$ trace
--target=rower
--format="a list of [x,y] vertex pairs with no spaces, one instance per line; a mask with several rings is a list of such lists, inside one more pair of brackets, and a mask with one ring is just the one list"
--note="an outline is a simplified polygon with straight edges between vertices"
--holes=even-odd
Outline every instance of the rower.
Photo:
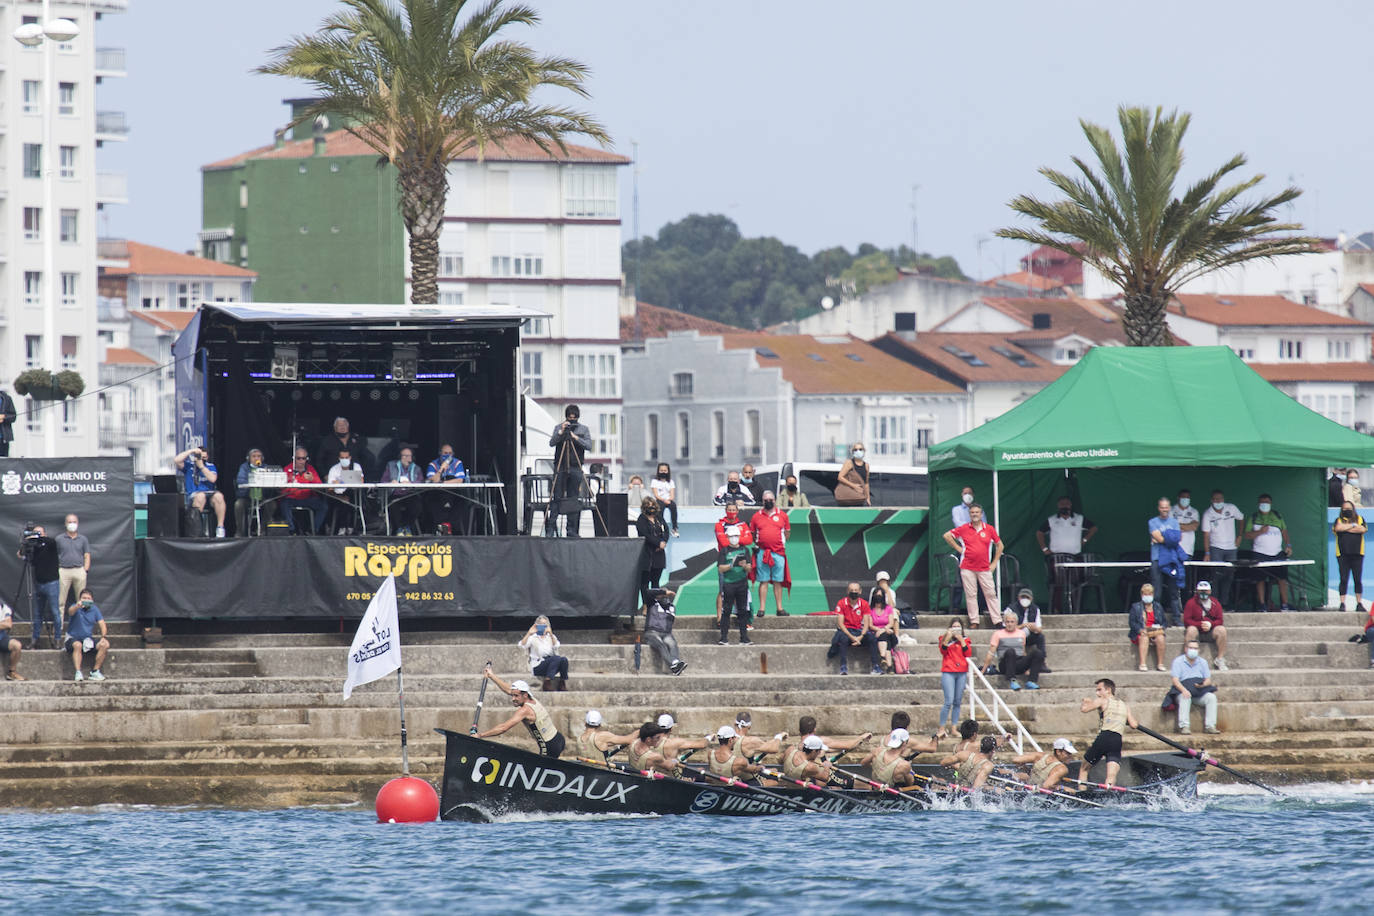
[[960,764],[976,751],[979,743],[977,736],[979,727],[977,722],[971,718],[960,723],[958,730],[960,737],[950,754],[941,759],[940,764],[947,767]]
[[812,780],[823,785],[828,782],[834,774],[833,764],[820,759],[822,754],[830,749],[820,737],[814,734],[807,734],[798,745],[793,745],[784,752],[782,759],[783,774],[794,780]]
[[981,741],[977,750],[969,754],[956,770],[956,780],[958,784],[975,790],[982,788],[994,766],[992,758],[997,746],[997,739],[991,736],[984,736]]
[[755,776],[762,770],[761,766],[750,762],[743,750],[743,738],[730,726],[726,725],[719,728],[716,733],[716,746],[708,755],[708,770],[718,777],[747,780]]
[[483,674],[511,697],[512,703],[518,710],[509,720],[475,736],[481,738],[487,738],[502,734],[519,723],[525,724],[539,748],[540,755],[556,758],[562,755],[566,743],[565,738],[557,730],[547,709],[534,698],[526,681],[517,679],[508,685],[487,666]]
[[594,759],[599,755],[609,760],[611,749],[628,745],[637,738],[638,734],[636,731],[626,735],[616,735],[604,728],[602,714],[596,710],[589,710],[584,718],[586,729],[576,737],[580,756]]
[[[909,739],[902,749],[902,757],[909,761],[923,752],[938,752],[938,739],[936,734],[931,734],[928,740]],[[893,713],[890,720],[890,728],[893,732],[899,729],[910,733],[911,718],[907,712],[899,710]]]
[[1051,751],[1032,751],[1013,757],[1013,764],[1031,764],[1029,774],[1024,776],[1018,772],[1018,778],[1022,778],[1030,784],[1047,789],[1058,788],[1061,780],[1069,774],[1068,766],[1073,760],[1077,750],[1069,739],[1061,737],[1054,740]]
[[670,772],[681,768],[681,763],[674,757],[665,757],[661,750],[666,732],[654,722],[646,722],[640,728],[635,738],[627,747],[628,762],[634,770],[646,771],[655,769],[664,772]]
[[[872,736],[872,732],[867,732],[862,735],[854,738],[821,737],[822,742],[826,745],[827,750],[846,751],[852,750],[867,742]],[[810,735],[815,735],[817,724],[815,717],[811,716],[802,716],[799,721],[799,734],[802,739]]]
[[676,737],[672,735],[672,731],[677,724],[670,713],[662,713],[657,720],[657,724],[663,731],[665,735],[659,752],[666,758],[678,758],[682,756],[682,752],[688,750],[699,750],[708,746],[708,737],[696,738]]
[[768,754],[782,754],[783,742],[788,737],[786,732],[776,734],[771,740],[749,735],[752,724],[750,711],[744,710],[737,714],[733,728],[739,737],[741,753],[752,762],[756,762]]
[[1115,695],[1115,684],[1112,680],[1104,678],[1095,682],[1095,697],[1082,699],[1081,712],[1087,713],[1095,709],[1099,712],[1100,730],[1093,743],[1084,755],[1080,778],[1088,780],[1091,768],[1100,760],[1105,759],[1107,763],[1106,784],[1114,787],[1120,767],[1123,734],[1126,726],[1137,728],[1139,724],[1129,706]]
[[886,786],[898,787],[914,784],[915,780],[911,770],[911,764],[903,755],[911,736],[907,730],[899,727],[892,730],[885,742],[884,749],[876,749],[863,758],[859,765],[869,767],[872,779]]

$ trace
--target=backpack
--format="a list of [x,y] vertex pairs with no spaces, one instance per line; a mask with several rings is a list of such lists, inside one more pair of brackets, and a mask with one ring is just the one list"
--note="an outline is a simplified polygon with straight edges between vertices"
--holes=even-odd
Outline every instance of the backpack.
[[895,674],[910,674],[910,667],[909,655],[905,650],[893,648],[890,653]]

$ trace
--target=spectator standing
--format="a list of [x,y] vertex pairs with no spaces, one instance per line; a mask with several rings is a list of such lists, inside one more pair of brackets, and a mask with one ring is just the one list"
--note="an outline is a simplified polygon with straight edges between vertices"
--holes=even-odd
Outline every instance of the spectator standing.
[[776,617],[790,616],[783,607],[782,596],[784,588],[790,590],[791,584],[786,555],[786,541],[790,531],[790,523],[787,513],[776,506],[773,492],[765,489],[762,493],[762,508],[755,512],[748,523],[757,551],[755,558],[755,577],[758,584],[759,618],[766,616],[766,590],[771,583]]
[[1342,500],[1351,502],[1355,508],[1362,508],[1362,491],[1359,485],[1359,474],[1357,469],[1352,468],[1347,470],[1344,484],[1342,488]]
[[223,495],[216,487],[218,477],[216,465],[211,461],[207,450],[200,447],[193,447],[175,455],[172,464],[182,469],[186,505],[203,513],[208,502],[216,515],[216,537],[225,538],[225,527],[226,503]]
[[846,595],[835,605],[836,630],[827,653],[827,659],[840,656],[840,675],[848,675],[847,657],[850,647],[864,647],[868,650],[870,662],[870,673],[880,674],[879,653],[875,635],[871,631],[871,608],[863,598],[859,583],[853,582],[848,585]]
[[22,651],[22,642],[13,636],[13,612],[11,607],[0,599],[0,653],[4,658],[6,669],[6,679],[12,681],[21,681],[27,679],[18,672],[18,667]]
[[970,523],[970,507],[975,503],[975,495],[972,487],[964,487],[961,492],[961,498],[960,503],[954,506],[951,511],[952,525],[956,528]]
[[659,503],[665,520],[669,522],[674,537],[679,536],[678,523],[678,504],[676,500],[676,485],[671,473],[670,465],[664,461],[658,464],[654,478],[648,483],[653,496]]
[[[436,529],[441,529],[450,534],[461,531],[460,516],[462,501],[454,489],[442,488],[428,494],[427,505]],[[451,444],[446,443],[441,446],[440,454],[428,466],[425,480],[429,483],[448,483],[466,480],[466,472],[461,459],[457,458]],[[569,523],[569,536],[572,536],[573,524]]]
[[1166,651],[1165,638],[1165,624],[1163,612],[1155,606],[1155,589],[1150,583],[1141,585],[1140,600],[1132,604],[1128,613],[1128,635],[1131,641],[1136,644],[1138,656],[1138,670],[1143,672],[1148,670],[1147,657],[1149,646],[1153,644],[1156,651],[1157,670],[1162,671],[1166,670],[1163,660]]
[[527,651],[532,677],[543,679],[543,690],[548,691],[552,690],[565,691],[567,687],[569,668],[568,659],[556,653],[561,647],[561,642],[554,633],[546,616],[540,614],[517,645]]
[[880,590],[875,592],[870,604],[870,632],[873,634],[879,650],[880,667],[889,674],[895,670],[890,655],[892,649],[897,647],[900,636],[900,627],[899,616],[896,608],[887,603],[886,593]]
[[[387,492],[386,503],[389,517],[394,505],[397,520],[392,530],[412,535],[419,533],[420,502],[413,495],[415,491],[407,488],[398,488]],[[396,460],[387,462],[381,478],[383,483],[421,483],[425,477],[413,460],[413,450],[409,447],[402,447]]]
[[1154,592],[1170,624],[1179,625],[1181,621],[1180,580],[1186,581],[1186,567],[1178,567],[1184,571],[1182,578],[1174,568],[1174,564],[1181,563],[1179,555],[1182,532],[1177,519],[1173,517],[1171,501],[1167,498],[1161,497],[1157,502],[1157,515],[1148,521],[1147,528],[1150,540],[1151,564],[1151,583],[1154,587]]
[[740,481],[742,487],[748,490],[753,499],[756,504],[762,502],[763,487],[755,478],[755,467],[751,464],[747,463],[741,468]]
[[978,591],[982,590],[990,618],[995,626],[1001,624],[997,595],[991,570],[998,564],[1003,551],[1003,543],[994,528],[983,520],[983,509],[978,503],[969,505],[970,523],[948,531],[943,536],[950,547],[960,554],[960,574],[970,628],[979,628]]
[[1353,577],[1356,612],[1364,612],[1362,578],[1363,560],[1367,530],[1367,524],[1351,501],[1347,500],[1341,505],[1341,511],[1331,527],[1335,537],[1336,554],[1339,572],[1339,610],[1346,610],[1347,582]]
[[805,493],[800,489],[797,477],[793,475],[788,475],[785,480],[785,485],[778,495],[778,505],[785,509],[796,508],[809,508],[811,504]]
[[[1041,610],[1034,600],[1033,591],[1029,588],[1021,588],[1018,593],[1015,602],[1002,610],[1003,619],[1010,613],[1027,630],[1026,647],[1038,649],[1043,657],[1047,660],[1047,648],[1044,635]],[[1051,673],[1046,660],[1041,669],[1042,673]]]
[[650,595],[650,602],[648,606],[644,631],[644,639],[668,667],[674,675],[680,675],[687,665],[680,657],[680,648],[672,631],[675,621],[676,611],[674,603],[675,592],[668,589],[656,589]]
[[651,600],[651,593],[659,588],[659,581],[666,566],[666,547],[668,535],[665,523],[660,516],[657,501],[651,496],[645,496],[640,506],[640,514],[635,523],[637,533],[643,540],[640,563],[640,589],[643,607],[647,615]]
[[1346,469],[1332,468],[1331,475],[1327,480],[1328,494],[1328,508],[1339,508],[1344,499],[1343,488],[1346,482]]
[[84,659],[87,654],[92,656],[90,680],[102,682],[105,678],[102,669],[108,654],[107,625],[99,608],[94,602],[92,590],[84,588],[79,597],[79,603],[72,605],[67,612],[67,622],[64,648],[71,655],[75,670],[74,681],[79,682],[84,680],[82,668]]
[[1178,709],[1177,714],[1178,733],[1186,735],[1191,733],[1190,716],[1192,705],[1195,701],[1204,708],[1204,731],[1208,734],[1218,734],[1217,722],[1218,704],[1216,689],[1211,680],[1211,673],[1206,660],[1201,657],[1198,640],[1189,640],[1185,645],[1185,652],[1173,660],[1171,668],[1171,681],[1177,696]]
[[1210,582],[1204,580],[1198,583],[1195,595],[1186,603],[1184,610],[1185,641],[1195,641],[1212,640],[1216,648],[1215,663],[1218,671],[1229,671],[1225,657],[1227,646],[1227,636],[1222,605],[1219,601],[1212,597]]
[[727,475],[727,482],[717,490],[713,500],[716,505],[725,505],[731,501],[740,506],[755,506],[755,501],[751,491],[743,487],[738,471],[730,471]]
[[567,537],[580,537],[580,526],[583,492],[587,487],[583,467],[586,451],[593,446],[589,428],[580,422],[580,407],[574,403],[565,406],[565,421],[553,430],[548,444],[556,449],[555,465],[556,469],[551,498],[561,513],[566,513],[565,532]]
[[0,390],[0,457],[7,457],[14,437],[13,432],[13,422],[17,416],[15,404],[12,398],[6,391]]
[[[1273,508],[1272,499],[1268,493],[1260,494],[1256,512],[1249,517],[1245,537],[1252,540],[1256,562],[1279,561],[1291,556],[1292,548],[1286,524],[1279,512]],[[1280,565],[1264,568],[1268,576],[1277,580],[1280,594],[1280,609],[1284,611],[1292,610],[1289,601],[1288,567]],[[1266,604],[1267,578],[1263,578],[1256,584],[1257,596],[1257,607],[1263,609]]]
[[1191,560],[1195,552],[1196,533],[1200,526],[1200,513],[1191,503],[1191,491],[1185,488],[1179,491],[1176,502],[1171,510],[1171,517],[1178,522],[1181,534],[1180,539],[1180,547]]
[[[724,516],[717,521],[714,529],[718,551],[730,546],[729,536],[733,531],[738,537],[738,546],[748,546],[753,544],[753,533],[738,515],[738,504],[734,499],[726,500]],[[722,609],[724,582],[723,576],[718,576],[717,614],[719,618]]]
[[[248,535],[250,518],[254,497],[261,499],[261,489],[248,486],[253,472],[264,467],[264,454],[259,448],[251,448],[236,472],[234,514],[236,525],[236,535],[242,537]],[[259,510],[265,521],[272,519],[275,509],[275,502],[270,502],[260,505]]]
[[[1244,514],[1233,504],[1225,501],[1223,490],[1217,489],[1212,492],[1209,507],[1202,513],[1201,528],[1203,535],[1204,561],[1234,563],[1237,557],[1237,525],[1244,522]],[[1216,584],[1215,594],[1220,601],[1233,603],[1231,588],[1234,579],[1234,567],[1217,567],[1211,575]]]
[[752,547],[742,542],[741,532],[732,529],[727,536],[727,544],[717,552],[717,569],[720,577],[722,603],[717,615],[719,630],[719,645],[728,645],[729,628],[732,612],[736,618],[740,635],[740,645],[751,645],[748,633],[751,616],[749,606],[749,583],[748,579],[752,556]]
[[1039,689],[1039,681],[1044,659],[1043,653],[1037,649],[1029,648],[1026,643],[1029,632],[1019,624],[1015,613],[1002,616],[1002,627],[992,632],[988,651],[983,662],[984,671],[992,664],[995,653],[997,660],[997,671],[1010,679],[1010,688],[1014,691],[1020,690],[1022,686],[1018,678],[1021,674],[1026,676],[1025,688],[1033,690]]
[[31,609],[32,631],[29,649],[37,649],[40,634],[45,626],[51,625],[50,646],[55,648],[61,645],[64,617],[59,600],[60,579],[58,545],[53,539],[47,537],[43,526],[33,526],[34,535],[21,542],[18,555],[23,557],[27,549],[29,553],[30,571],[34,584],[33,603]]
[[1060,497],[1057,502],[1055,515],[1049,517],[1036,532],[1036,539],[1046,560],[1047,579],[1055,585],[1050,599],[1054,608],[1063,609],[1069,606],[1068,593],[1080,580],[1078,568],[1058,570],[1057,563],[1080,561],[1087,544],[1097,533],[1097,524],[1073,510],[1071,498],[1066,495]]
[[841,467],[834,493],[837,505],[848,507],[871,505],[871,494],[869,485],[870,469],[865,460],[866,450],[861,442],[855,442],[851,448],[850,456]]
[[[314,490],[286,486],[282,491],[282,503],[284,515],[293,533],[299,533],[294,510],[298,507],[310,509],[312,514],[313,533],[318,534],[324,525],[326,504],[323,495]],[[309,462],[308,451],[303,447],[297,447],[294,453],[292,465],[286,469],[287,483],[308,483],[317,484],[322,482],[318,472]]]
[[363,443],[359,436],[351,431],[349,419],[338,416],[333,422],[331,434],[321,439],[317,451],[317,467],[332,468],[339,460],[341,451],[346,451],[362,465],[362,457],[364,452]]
[[59,577],[58,608],[69,607],[67,597],[70,590],[72,604],[77,601],[82,590],[87,587],[87,578],[91,565],[91,545],[84,534],[79,533],[79,520],[76,514],[70,513],[65,516],[64,532],[56,538],[59,562]]
[[947,737],[957,721],[968,677],[968,661],[972,654],[971,641],[964,635],[963,622],[958,618],[953,618],[946,631],[940,635],[937,642],[941,657],[941,683],[943,695],[943,702],[940,713],[937,738]]

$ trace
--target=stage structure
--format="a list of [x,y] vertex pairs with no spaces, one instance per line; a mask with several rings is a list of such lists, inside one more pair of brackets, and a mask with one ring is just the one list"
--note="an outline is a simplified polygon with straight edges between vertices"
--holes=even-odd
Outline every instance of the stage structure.
[[[315,462],[336,418],[345,417],[365,447],[358,459],[369,480],[378,480],[386,462],[395,459],[403,445],[409,445],[422,468],[449,442],[471,476],[501,482],[504,499],[496,498],[497,528],[510,534],[517,509],[521,430],[517,387],[520,325],[544,313],[511,307],[233,303],[206,302],[174,344],[178,450],[205,444],[220,470],[220,488],[232,502],[234,473],[250,448],[261,448],[270,466],[285,466],[297,445],[306,447]],[[329,470],[316,464],[322,477]]]

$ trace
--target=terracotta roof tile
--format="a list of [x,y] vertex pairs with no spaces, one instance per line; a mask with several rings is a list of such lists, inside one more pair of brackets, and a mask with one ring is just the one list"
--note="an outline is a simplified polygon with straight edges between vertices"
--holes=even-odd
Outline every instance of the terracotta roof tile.
[[137,242],[126,241],[128,266],[107,268],[104,272],[107,276],[141,275],[146,276],[194,276],[229,277],[245,279],[258,277],[257,272],[244,268]]
[[153,366],[158,365],[154,360],[139,352],[128,348],[108,347],[103,363],[116,365]]
[[[747,333],[744,329],[672,309],[657,306],[638,301],[635,316],[620,316],[620,339],[626,342],[664,336],[673,331],[695,330],[703,334]],[[639,322],[636,330],[636,316]]]
[[[483,157],[486,161],[627,164],[631,161],[628,157],[605,150],[567,143],[567,153],[563,154],[555,148],[553,154],[546,153],[531,141],[514,137],[501,143],[488,145]],[[314,156],[314,139],[288,141],[280,148],[268,145],[202,166],[203,171],[235,167],[251,159],[291,159],[308,158]],[[326,133],[324,156],[378,156],[377,152],[352,133],[342,129]],[[476,161],[478,157],[475,148],[470,148],[456,157],[461,161]]]
[[1169,307],[1170,313],[1218,326],[1342,326],[1366,328],[1371,326],[1351,318],[1297,303],[1277,295],[1217,295],[1184,294],[1176,296],[1176,302]]
[[196,313],[194,310],[183,311],[145,310],[130,309],[129,314],[134,317],[145,321],[161,329],[180,332],[186,328]]
[[1368,283],[1358,284],[1358,288],[1368,294],[1374,297],[1374,284]]
[[980,285],[994,287],[1008,287],[1032,290],[1048,291],[1061,288],[1064,284],[1062,281],[1026,271],[1019,271],[988,279]]
[[[1005,335],[993,333],[952,333],[927,332],[918,334],[913,342],[892,332],[882,339],[891,343],[884,347],[890,352],[893,344],[899,345],[933,365],[939,366],[946,374],[970,382],[1030,382],[1047,383],[1055,380],[1065,373],[1069,367],[1055,365],[1023,349]],[[982,365],[977,365],[960,354],[967,354]]]
[[1374,382],[1374,362],[1308,363],[1298,363],[1247,363],[1248,366],[1270,382],[1297,382],[1301,381],[1324,382]]
[[[958,387],[853,337],[840,337],[755,333],[723,334],[724,346],[729,349],[755,349],[757,363],[763,368],[777,366],[799,394],[915,393],[950,394],[961,392]],[[776,355],[764,355],[760,350]]]
[[[1070,334],[1076,334],[1098,344],[1126,342],[1119,309],[1100,301],[1073,296],[1044,298],[990,297],[970,303],[935,328],[937,332],[961,313],[980,304],[1001,312],[1022,324],[1026,330],[1008,335],[1010,339],[1031,340],[1059,339]],[[1034,327],[1036,314],[1048,316],[1049,328],[1038,329]]]

